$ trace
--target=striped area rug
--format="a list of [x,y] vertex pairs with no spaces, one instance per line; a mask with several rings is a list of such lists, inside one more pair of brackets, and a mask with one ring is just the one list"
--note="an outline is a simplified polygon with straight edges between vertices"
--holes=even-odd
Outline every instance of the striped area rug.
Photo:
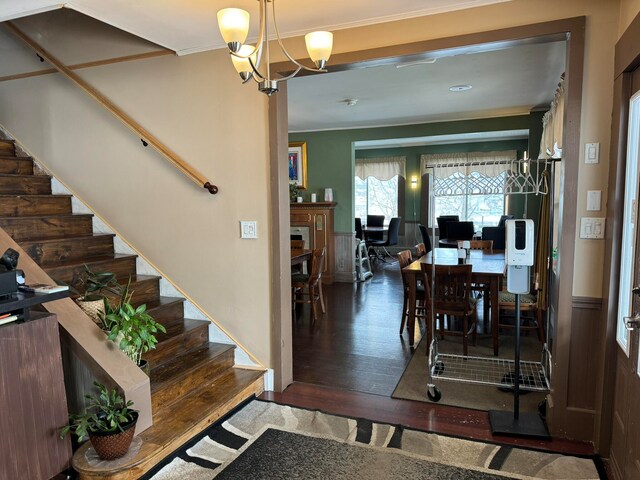
[[456,479],[484,480],[509,478],[522,479],[600,479],[599,474],[593,459],[557,454],[454,438],[361,419],[348,418],[261,401],[253,400],[224,422],[215,425],[175,453],[144,478],[153,480],[258,479],[423,479],[427,480]]

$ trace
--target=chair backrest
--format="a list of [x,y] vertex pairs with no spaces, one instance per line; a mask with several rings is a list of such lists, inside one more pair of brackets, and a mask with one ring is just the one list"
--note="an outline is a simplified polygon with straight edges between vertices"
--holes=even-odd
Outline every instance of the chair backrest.
[[470,249],[473,250],[481,250],[485,253],[493,253],[493,240],[474,240],[470,241]]
[[[385,215],[367,215],[367,227],[383,227],[384,225]],[[373,233],[369,232],[367,235],[367,240],[384,240],[384,232],[377,232]]]
[[416,256],[417,258],[421,258],[422,256],[426,255],[427,252],[424,243],[420,243],[415,246],[416,252]]
[[498,226],[500,227],[504,227],[505,225],[506,220],[515,218],[515,215],[502,215],[499,220]]
[[389,226],[386,244],[386,246],[392,246],[398,244],[399,231],[400,227],[401,217],[393,217],[390,221]]
[[489,240],[493,241],[493,250],[505,250],[506,246],[506,227],[484,227],[482,230],[482,240]]
[[319,283],[324,267],[325,256],[326,252],[324,247],[321,249],[314,249],[312,254],[311,271],[309,275],[309,286],[315,286]]
[[291,248],[292,250],[296,249],[304,249],[304,240],[291,240]]
[[439,232],[439,238],[449,238],[448,235],[447,223],[455,221],[459,221],[459,215],[445,215],[437,217],[437,221]]
[[[468,313],[470,309],[470,291],[472,272],[472,265],[466,264],[462,265],[435,265],[435,280],[431,292],[436,313],[454,315],[464,315]],[[424,262],[421,266],[424,277],[425,289],[432,286],[432,276],[433,266]]]
[[452,222],[448,222],[446,227],[447,233],[447,238],[450,240],[472,240],[474,235],[474,227],[473,222],[458,222],[454,221]]
[[402,272],[402,269],[411,264],[412,260],[411,251],[409,250],[403,250],[398,253],[397,256],[403,282],[403,285],[406,289],[408,286],[408,280],[407,275]]
[[427,227],[419,223],[418,227],[422,238],[426,253],[430,252],[432,249],[432,245],[431,240],[429,236]]
[[362,228],[362,222],[360,217],[356,217],[355,220],[355,237],[359,240],[363,240],[364,238]]

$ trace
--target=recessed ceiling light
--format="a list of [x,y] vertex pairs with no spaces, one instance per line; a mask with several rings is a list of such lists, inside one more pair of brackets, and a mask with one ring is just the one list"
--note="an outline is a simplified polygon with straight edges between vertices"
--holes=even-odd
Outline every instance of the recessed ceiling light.
[[450,91],[455,92],[459,92],[466,91],[472,89],[472,85],[466,84],[461,84],[459,85],[454,85],[450,87],[449,88]]

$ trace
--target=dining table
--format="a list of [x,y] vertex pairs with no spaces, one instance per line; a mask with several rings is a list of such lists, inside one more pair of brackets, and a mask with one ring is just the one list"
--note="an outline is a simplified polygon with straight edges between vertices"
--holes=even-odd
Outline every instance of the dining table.
[[309,249],[291,249],[291,267],[292,267],[306,263],[307,265],[307,271],[310,272],[310,267],[309,262],[312,256],[313,250]]
[[[463,261],[467,264],[472,265],[472,283],[489,286],[489,299],[484,301],[484,318],[486,322],[490,314],[494,355],[498,356],[499,344],[499,323],[498,319],[499,313],[499,291],[501,280],[505,273],[505,253],[486,253],[480,250],[472,250],[469,257]],[[435,257],[435,265],[458,265],[458,249],[444,248],[436,248],[410,264],[401,271],[409,277],[409,305],[416,305],[416,287],[418,279],[423,279],[422,264],[432,265]],[[408,330],[410,346],[414,346],[415,332],[415,308],[410,308],[408,314]],[[426,325],[430,332],[432,326]]]

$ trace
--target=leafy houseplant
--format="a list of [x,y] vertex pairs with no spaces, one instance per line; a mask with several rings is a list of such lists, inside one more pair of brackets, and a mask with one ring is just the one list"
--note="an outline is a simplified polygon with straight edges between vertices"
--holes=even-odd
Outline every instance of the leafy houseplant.
[[[80,294],[76,301],[80,308],[97,323],[99,319],[98,313],[101,309],[106,298],[106,293],[111,293],[120,297],[123,295],[123,288],[117,281],[115,274],[108,272],[94,272],[86,265],[84,265],[84,270],[72,280],[74,294]],[[79,293],[81,289],[85,293]]]
[[81,442],[89,438],[99,457],[105,460],[112,460],[124,456],[127,452],[132,441],[139,412],[130,408],[133,404],[132,400],[125,402],[115,389],[110,390],[98,382],[93,382],[98,391],[97,395],[86,394],[87,404],[84,413],[69,416],[70,423],[59,431],[62,438],[72,430]]
[[296,202],[297,197],[299,194],[299,190],[298,185],[295,180],[290,180],[289,182],[289,186],[290,202],[294,203],[295,202]]
[[154,334],[159,332],[166,333],[165,327],[155,321],[151,315],[146,312],[146,303],[134,309],[131,303],[132,292],[129,291],[129,284],[126,284],[120,302],[115,307],[110,305],[108,301],[104,298],[104,311],[99,312],[101,327],[107,334],[109,339],[116,342],[118,346],[136,365],[141,366],[142,354],[156,347],[157,340]]

